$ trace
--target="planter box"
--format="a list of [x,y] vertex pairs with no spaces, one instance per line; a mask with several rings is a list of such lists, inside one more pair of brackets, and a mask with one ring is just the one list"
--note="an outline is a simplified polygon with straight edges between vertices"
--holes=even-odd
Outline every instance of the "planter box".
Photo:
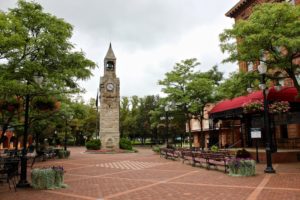
[[231,159],[228,163],[229,169],[229,175],[234,176],[254,176],[256,173],[256,163],[254,160],[250,159],[239,159],[233,158],[235,159]]
[[37,168],[32,170],[31,174],[32,182],[32,187],[36,189],[48,189],[63,188],[67,186],[63,183],[64,181],[64,172],[62,168],[59,169],[54,167],[55,168],[49,168],[41,169]]

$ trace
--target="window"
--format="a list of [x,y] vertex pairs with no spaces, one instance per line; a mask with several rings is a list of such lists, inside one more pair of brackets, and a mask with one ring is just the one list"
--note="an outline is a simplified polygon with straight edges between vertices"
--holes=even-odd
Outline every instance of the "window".
[[107,72],[108,71],[113,71],[114,69],[114,63],[112,61],[108,61],[106,65]]
[[280,128],[281,138],[286,139],[288,138],[288,132],[287,125],[280,125]]

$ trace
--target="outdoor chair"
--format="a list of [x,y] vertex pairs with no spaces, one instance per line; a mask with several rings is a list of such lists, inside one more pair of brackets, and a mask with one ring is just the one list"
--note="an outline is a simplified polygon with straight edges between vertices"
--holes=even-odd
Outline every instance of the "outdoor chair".
[[10,191],[11,189],[11,184],[12,182],[15,192],[16,190],[16,184],[17,182],[16,177],[18,177],[19,161],[19,159],[13,158],[0,158],[0,179],[3,183],[4,182],[8,183]]
[[56,153],[54,149],[46,149],[48,150],[38,151],[37,150],[36,154],[32,160],[31,167],[32,169],[33,167],[33,166],[38,159],[40,159],[42,161],[46,161],[48,159],[54,159],[56,157]]

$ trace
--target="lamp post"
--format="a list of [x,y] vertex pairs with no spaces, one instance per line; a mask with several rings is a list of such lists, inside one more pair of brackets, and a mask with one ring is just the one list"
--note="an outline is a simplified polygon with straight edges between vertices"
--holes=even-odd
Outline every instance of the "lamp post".
[[266,136],[266,150],[267,166],[265,170],[263,171],[266,173],[275,173],[275,171],[272,166],[272,162],[271,145],[271,137],[269,121],[269,112],[267,96],[266,91],[266,83],[265,79],[267,70],[267,66],[263,63],[258,66],[258,70],[262,77],[261,76],[261,83],[259,86],[263,91],[264,112],[264,128]]
[[[23,142],[23,146],[21,160],[21,170],[20,179],[17,185],[17,187],[21,187],[19,188],[25,187],[29,187],[30,185],[27,180],[27,140],[28,134],[29,112],[30,94],[27,93],[25,97],[25,108],[24,123]],[[34,81],[39,85],[41,85],[43,81],[43,76],[39,75],[40,74],[35,74],[33,77]],[[27,81],[27,85],[31,85],[30,81]]]
[[[68,118],[69,117],[65,116],[66,120],[66,126],[64,138],[64,149],[66,152],[67,148],[67,136],[68,122]],[[69,118],[71,121],[73,118],[72,114]]]
[[162,120],[165,120],[165,130],[166,144],[168,148],[169,145],[168,139],[169,131],[169,120],[172,120],[173,118],[173,116],[169,116],[169,111],[170,109],[168,105],[167,104],[164,108],[165,114],[165,116],[159,118]]
[[66,152],[67,148],[67,119],[66,122],[66,128],[64,138],[64,149]]

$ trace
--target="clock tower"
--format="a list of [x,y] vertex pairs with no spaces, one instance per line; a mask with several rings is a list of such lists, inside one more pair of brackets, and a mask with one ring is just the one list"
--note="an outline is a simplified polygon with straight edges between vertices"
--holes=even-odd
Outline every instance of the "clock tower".
[[112,49],[111,43],[104,59],[104,76],[100,77],[100,132],[99,132],[102,145],[102,149],[119,149],[119,141],[120,137],[119,128],[119,116],[120,94],[120,82],[116,75],[116,58]]

